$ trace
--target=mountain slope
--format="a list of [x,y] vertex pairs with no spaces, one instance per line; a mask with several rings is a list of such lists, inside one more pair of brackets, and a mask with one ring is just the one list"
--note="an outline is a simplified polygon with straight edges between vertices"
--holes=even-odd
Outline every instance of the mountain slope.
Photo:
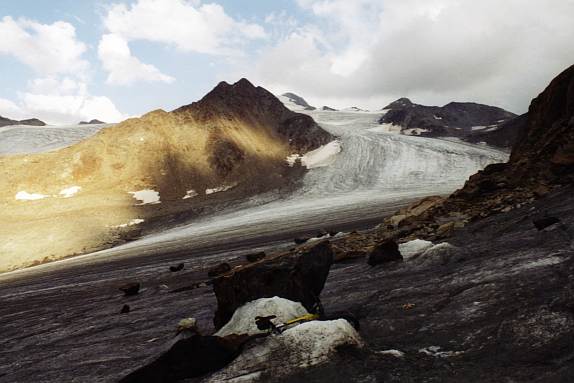
[[23,120],[17,121],[19,120],[14,120],[10,119],[0,116],[0,127],[14,125],[20,125],[41,126],[45,126],[46,124],[42,121],[38,119],[35,118]]
[[[402,134],[417,135],[431,137],[448,136],[466,139],[480,133],[498,129],[499,125],[516,117],[513,113],[491,106],[473,103],[452,102],[442,107],[419,105],[406,98],[402,98],[384,107],[385,114],[380,118],[379,123],[400,126]],[[488,144],[496,142],[485,135]]]
[[[274,95],[261,88],[256,88],[245,79],[234,84],[221,83],[200,101],[171,112],[158,110],[102,130],[93,136],[72,146],[52,152],[0,158],[0,200],[5,207],[1,217],[8,223],[0,236],[0,270],[17,267],[45,257],[51,259],[100,248],[141,221],[172,214],[231,198],[237,199],[274,188],[288,186],[304,172],[298,167],[288,167],[286,156],[311,150],[332,140],[332,136],[318,127],[311,117],[288,111]],[[54,238],[48,242],[40,238]]]

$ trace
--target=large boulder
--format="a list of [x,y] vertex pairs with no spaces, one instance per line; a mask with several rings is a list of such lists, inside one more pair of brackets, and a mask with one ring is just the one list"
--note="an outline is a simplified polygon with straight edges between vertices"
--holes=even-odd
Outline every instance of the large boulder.
[[375,266],[380,264],[399,261],[403,260],[398,244],[393,240],[388,240],[375,246],[368,256],[368,264],[371,266]]
[[277,296],[301,303],[308,311],[313,312],[319,302],[319,296],[323,288],[333,261],[333,254],[330,243],[326,241],[302,247],[293,252],[288,253],[256,263],[244,266],[215,279],[213,285],[218,305],[214,319],[214,325],[218,329],[227,323],[231,318],[236,309],[248,302],[261,298],[265,298]]

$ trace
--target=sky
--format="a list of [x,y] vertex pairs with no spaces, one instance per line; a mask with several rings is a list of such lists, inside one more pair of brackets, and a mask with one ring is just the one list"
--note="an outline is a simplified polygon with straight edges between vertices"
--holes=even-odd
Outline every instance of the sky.
[[220,81],[234,82],[243,77],[277,94],[290,91],[304,97],[311,105],[341,108],[354,106],[377,111],[397,98],[406,97],[420,104],[442,105],[452,101],[470,101],[499,106],[516,113],[527,112],[530,101],[560,72],[574,63],[574,0],[153,0],[2,0],[0,6],[0,115],[16,119],[36,117],[52,124],[68,124],[96,118],[110,123],[158,109],[171,110],[199,99]]

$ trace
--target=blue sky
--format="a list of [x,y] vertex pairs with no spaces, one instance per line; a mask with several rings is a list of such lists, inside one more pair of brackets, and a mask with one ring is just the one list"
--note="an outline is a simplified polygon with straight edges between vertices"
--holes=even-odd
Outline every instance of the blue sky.
[[525,112],[530,100],[560,71],[574,63],[574,52],[571,48],[574,26],[569,15],[574,14],[574,0],[555,0],[551,2],[445,0],[160,0],[15,0],[0,2],[0,69],[3,73],[0,90],[0,115],[15,118],[39,117],[51,123],[70,123],[93,118],[115,121],[159,108],[169,110],[198,99],[221,80],[232,82],[244,77],[277,93],[292,91],[306,97],[311,104],[344,107],[353,105],[378,110],[396,98],[406,96],[419,103],[443,104],[453,100],[481,102],[501,106],[517,113]]

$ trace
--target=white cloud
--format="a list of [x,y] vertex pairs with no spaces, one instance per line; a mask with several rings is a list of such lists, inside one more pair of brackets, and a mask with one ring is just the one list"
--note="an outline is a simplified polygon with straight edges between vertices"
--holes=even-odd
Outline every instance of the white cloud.
[[59,21],[49,24],[43,24],[36,21],[25,19],[14,20],[11,16],[5,16],[0,22],[0,54],[13,56],[42,77],[30,80],[24,91],[18,93],[16,100],[0,99],[0,115],[15,119],[20,119],[36,117],[48,123],[58,124],[65,123],[76,123],[82,120],[95,118],[111,122],[122,120],[125,116],[118,110],[109,98],[101,96],[92,96],[86,88],[89,75],[89,63],[82,57],[87,49],[86,45],[77,39],[75,29],[70,23]]
[[127,85],[138,81],[155,82],[161,82],[170,83],[174,81],[174,78],[160,72],[157,68],[152,65],[142,63],[137,58],[133,56],[126,41],[118,35],[112,34],[107,34],[102,37],[99,43],[98,50],[98,56],[102,62],[104,69],[108,72],[107,83],[118,85]]
[[67,77],[63,78],[49,77],[30,80],[26,91],[19,93],[17,102],[5,99],[0,99],[0,115],[6,117],[14,119],[37,118],[49,124],[73,124],[83,120],[99,119],[108,122],[118,122],[128,117],[121,113],[109,98],[101,96],[94,96],[89,94],[86,83]]
[[171,82],[173,78],[162,73],[155,67],[141,62],[131,54],[128,45],[130,41],[141,40],[165,44],[183,52],[192,52],[216,55],[235,56],[240,55],[246,42],[265,38],[266,34],[263,28],[257,24],[236,20],[226,14],[222,6],[214,3],[204,4],[200,1],[168,0],[139,0],[129,6],[122,4],[114,4],[108,10],[103,22],[107,32],[100,42],[99,57],[104,67],[109,73],[108,82],[116,84],[129,84],[138,80]]
[[30,115],[50,123],[76,123],[82,120],[98,119],[108,122],[116,122],[127,118],[115,106],[109,98],[101,96],[94,96],[88,93],[86,83],[68,78],[59,79],[55,78],[43,78],[31,81],[27,91],[20,94],[20,108]]
[[258,63],[253,70],[246,65],[245,69],[254,80],[274,89],[289,89],[300,93],[312,101],[342,98],[367,103],[366,107],[379,108],[396,97],[407,96],[420,103],[441,104],[455,99],[497,104],[518,112],[525,111],[531,99],[537,95],[557,73],[574,63],[574,52],[571,48],[574,26],[569,15],[574,14],[574,1],[537,2],[484,0],[355,0],[298,0],[299,5],[309,12],[311,21],[263,51],[260,57],[250,60]]
[[27,19],[14,20],[11,16],[4,16],[0,22],[0,54],[11,55],[40,74],[45,75],[82,73],[88,69],[88,62],[81,57],[86,50],[86,45],[76,39],[75,28],[69,23],[58,21],[51,24],[43,24]]

